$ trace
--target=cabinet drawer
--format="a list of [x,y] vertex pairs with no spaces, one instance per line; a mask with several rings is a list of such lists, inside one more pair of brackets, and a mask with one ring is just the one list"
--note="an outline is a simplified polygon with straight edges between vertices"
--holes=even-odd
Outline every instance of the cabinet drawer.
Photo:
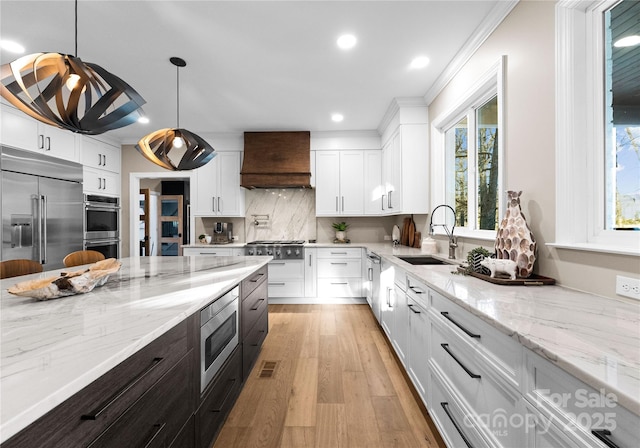
[[268,305],[267,290],[267,282],[262,282],[259,287],[252,292],[247,298],[243,299],[242,306],[242,321],[243,333],[242,331],[243,338],[245,338],[263,312],[266,311]]
[[206,391],[196,414],[196,429],[197,441],[196,446],[200,448],[210,448],[233,405],[240,391],[242,383],[241,372],[242,367],[241,362],[241,350],[236,348],[223,368]]
[[161,378],[159,382],[146,393],[131,407],[104,433],[89,446],[89,448],[130,447],[164,447],[169,445],[178,434],[193,412],[194,407],[191,399],[194,376],[193,368],[194,363],[192,350],[177,365]]
[[17,447],[39,447],[84,446],[99,435],[133,404],[174,365],[188,352],[187,330],[193,321],[184,321],[114,368],[4,443],[2,448]]
[[253,366],[259,355],[262,344],[268,333],[268,313],[265,309],[256,322],[255,326],[251,328],[248,335],[243,342],[243,378],[246,379],[250,373]]
[[208,255],[217,256],[234,256],[234,251],[230,248],[224,248],[208,247],[205,246],[201,247],[189,247],[183,248],[183,255],[186,256]]
[[517,388],[520,387],[522,372],[522,346],[506,335],[462,308],[448,299],[432,290],[429,290],[429,295],[432,319],[436,318],[455,333],[461,336],[463,340],[476,350],[481,358],[485,358],[488,365],[495,369]]
[[586,446],[600,447],[604,445],[594,432],[614,443],[618,447],[634,447],[638,445],[640,418],[619,404],[615,394],[604,390],[597,391],[553,364],[532,352],[527,351],[528,386],[525,397],[545,416],[578,439]]
[[304,297],[304,280],[278,280],[269,278],[268,283],[268,295],[270,298],[275,297]]
[[483,417],[477,422],[469,422],[483,427],[480,431],[493,438],[496,446],[515,447],[524,445],[524,432],[522,426],[512,428],[500,426],[504,418],[508,419],[511,415],[522,415],[518,408],[520,397],[518,391],[510,391],[508,386],[501,383],[500,379],[484,370],[476,360],[472,352],[467,352],[463,345],[458,341],[459,337],[433,321],[430,335],[432,364],[437,367],[442,378],[446,380],[465,402],[473,413]]
[[362,254],[362,248],[318,248],[318,259],[326,258],[326,259],[349,258],[361,258]]
[[264,266],[254,273],[248,278],[242,281],[241,286],[241,296],[244,298],[248,297],[252,292],[254,290],[267,279],[267,274],[268,270],[267,266]]
[[336,260],[326,259],[318,259],[318,277],[353,277],[362,278],[362,267],[361,260],[341,259]]
[[459,405],[458,400],[453,397],[450,390],[446,389],[441,381],[439,381],[436,375],[431,373],[429,394],[431,406],[429,412],[441,435],[447,446],[452,448],[469,447],[480,448],[489,446],[487,444],[474,426],[470,424],[468,412]]
[[318,297],[363,297],[362,290],[362,283],[361,279],[347,278],[318,278]]
[[268,274],[270,279],[276,279],[280,280],[289,279],[297,279],[304,280],[304,260],[289,260],[285,261],[275,260],[268,263]]

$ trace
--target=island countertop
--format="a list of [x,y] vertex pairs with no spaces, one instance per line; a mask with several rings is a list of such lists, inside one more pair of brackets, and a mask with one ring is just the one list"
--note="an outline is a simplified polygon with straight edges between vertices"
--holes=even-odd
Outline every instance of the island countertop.
[[144,257],[121,259],[122,267],[118,273],[112,275],[106,284],[89,293],[44,301],[11,295],[6,290],[17,282],[59,275],[61,270],[1,280],[0,323],[0,444],[163,334],[267,264],[271,257]]

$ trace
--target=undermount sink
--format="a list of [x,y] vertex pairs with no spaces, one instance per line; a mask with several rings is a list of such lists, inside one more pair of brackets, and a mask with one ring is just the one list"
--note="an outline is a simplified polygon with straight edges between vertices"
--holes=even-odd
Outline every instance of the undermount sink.
[[446,264],[445,262],[439,259],[429,256],[408,256],[404,257],[396,257],[410,264],[415,265],[439,265]]

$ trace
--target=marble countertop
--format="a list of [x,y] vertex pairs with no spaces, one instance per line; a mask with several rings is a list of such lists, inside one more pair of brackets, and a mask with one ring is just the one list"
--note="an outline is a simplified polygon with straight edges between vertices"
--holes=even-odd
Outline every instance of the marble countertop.
[[[640,304],[626,299],[612,299],[557,286],[507,286],[493,284],[474,277],[454,274],[455,265],[412,265],[401,260],[396,256],[421,255],[421,250],[400,246],[395,248],[388,244],[366,244],[368,249],[419,279],[438,292],[528,348],[597,390],[603,389],[616,395],[618,403],[640,416]],[[441,254],[434,256],[448,262],[460,262],[449,260]]]
[[60,270],[2,280],[0,306],[0,444],[4,441],[188,317],[193,314],[268,263],[271,257],[144,257],[122,259],[122,269],[112,276],[105,285],[85,294],[43,301],[11,295],[5,290],[19,281],[59,275]]

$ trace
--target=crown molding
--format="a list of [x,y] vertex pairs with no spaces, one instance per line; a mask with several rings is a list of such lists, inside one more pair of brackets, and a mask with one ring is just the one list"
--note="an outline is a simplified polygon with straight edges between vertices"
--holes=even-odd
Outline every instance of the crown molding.
[[471,38],[466,42],[447,67],[434,83],[424,96],[425,103],[429,105],[464,66],[486,40],[502,22],[519,2],[521,0],[510,0],[506,1],[498,1],[483,22],[474,32]]

